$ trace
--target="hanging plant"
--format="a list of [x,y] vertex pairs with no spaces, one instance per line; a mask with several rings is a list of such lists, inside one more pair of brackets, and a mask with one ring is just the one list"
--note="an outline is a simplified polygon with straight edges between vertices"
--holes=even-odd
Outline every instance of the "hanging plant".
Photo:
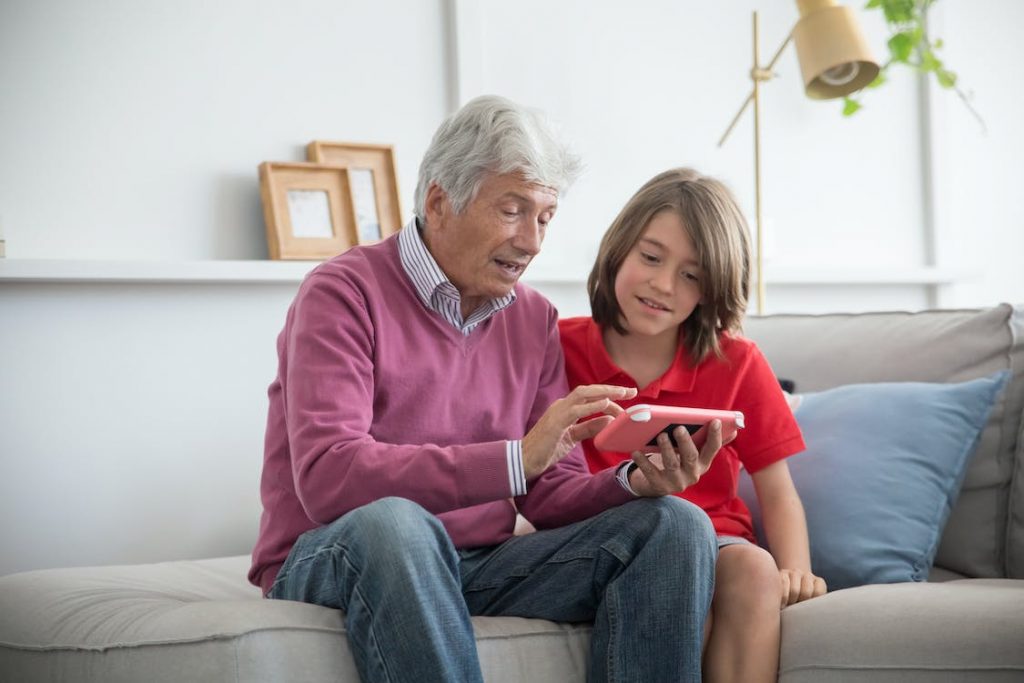
[[[886,82],[889,68],[895,65],[904,65],[926,75],[932,74],[942,88],[954,91],[984,129],[985,125],[981,117],[971,104],[968,96],[957,84],[957,75],[945,65],[936,53],[943,46],[942,39],[931,39],[927,29],[927,12],[935,0],[869,0],[865,9],[881,9],[890,30],[890,36],[887,42],[889,57],[881,67],[879,74],[865,89],[871,89],[879,87]],[[863,90],[844,98],[843,114],[850,117],[863,107],[860,102]]]

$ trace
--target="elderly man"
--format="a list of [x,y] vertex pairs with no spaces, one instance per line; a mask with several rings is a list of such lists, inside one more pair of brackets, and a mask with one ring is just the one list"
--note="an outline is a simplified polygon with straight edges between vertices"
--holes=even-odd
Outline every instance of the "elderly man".
[[[722,442],[715,431],[700,452],[686,436],[659,466],[623,466],[591,476],[577,443],[593,436],[622,410],[614,400],[632,397],[634,389],[593,385],[567,392],[554,308],[540,294],[517,282],[541,245],[562,193],[576,174],[579,162],[555,139],[539,115],[502,98],[481,96],[443,122],[421,163],[414,219],[397,234],[373,246],[354,248],[316,268],[301,285],[278,341],[279,371],[269,390],[270,403],[261,491],[264,508],[249,578],[271,598],[303,601],[343,610],[352,651],[363,681],[481,681],[470,615],[511,615],[573,622],[594,621],[588,676],[593,681],[699,681],[703,624],[713,590],[716,541],[708,518],[696,507],[668,494],[685,488],[703,474]],[[513,535],[517,510],[540,531]]]

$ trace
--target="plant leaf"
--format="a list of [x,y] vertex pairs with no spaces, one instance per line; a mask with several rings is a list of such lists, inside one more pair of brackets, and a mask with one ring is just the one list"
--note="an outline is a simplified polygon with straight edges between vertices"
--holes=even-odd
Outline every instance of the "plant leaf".
[[936,72],[936,77],[938,82],[942,87],[947,89],[955,87],[957,78],[956,74],[953,72],[940,67]]
[[909,23],[914,20],[915,10],[914,0],[882,0],[882,6],[887,22],[891,24],[896,24]]
[[844,103],[842,113],[845,116],[851,116],[863,107],[859,102],[848,97],[844,98]]
[[906,63],[911,55],[914,45],[911,33],[903,31],[896,34],[891,37],[888,42],[888,46],[893,60],[899,62]]
[[887,82],[886,73],[884,69],[879,71],[878,75],[865,87],[870,88],[876,88]]
[[921,61],[919,68],[922,72],[934,71],[937,73],[941,71],[943,66],[941,60],[938,59],[931,50],[925,48],[921,54]]

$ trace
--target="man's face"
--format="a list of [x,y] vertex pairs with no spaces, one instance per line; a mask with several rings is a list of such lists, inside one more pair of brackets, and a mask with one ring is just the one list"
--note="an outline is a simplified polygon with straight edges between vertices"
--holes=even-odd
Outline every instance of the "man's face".
[[427,192],[425,242],[443,271],[460,292],[463,316],[467,316],[487,299],[504,296],[510,292],[534,256],[538,255],[548,224],[557,209],[557,192],[552,188],[528,182],[519,174],[491,174],[484,179],[475,198],[458,215],[454,212],[445,192],[434,184]]

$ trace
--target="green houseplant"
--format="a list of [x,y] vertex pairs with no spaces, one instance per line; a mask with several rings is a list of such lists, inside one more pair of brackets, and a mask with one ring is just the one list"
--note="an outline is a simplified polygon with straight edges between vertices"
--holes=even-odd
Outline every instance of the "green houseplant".
[[[967,95],[957,84],[957,74],[947,67],[937,54],[944,44],[940,38],[932,38],[928,33],[927,14],[935,0],[869,0],[864,9],[882,11],[890,30],[890,36],[887,42],[888,58],[882,65],[877,77],[865,90],[879,87],[886,82],[889,69],[894,66],[901,65],[911,68],[925,75],[932,74],[940,87],[954,91],[984,128],[984,122],[971,104]],[[860,99],[866,91],[862,90],[844,98],[843,114],[850,117],[863,107]]]

